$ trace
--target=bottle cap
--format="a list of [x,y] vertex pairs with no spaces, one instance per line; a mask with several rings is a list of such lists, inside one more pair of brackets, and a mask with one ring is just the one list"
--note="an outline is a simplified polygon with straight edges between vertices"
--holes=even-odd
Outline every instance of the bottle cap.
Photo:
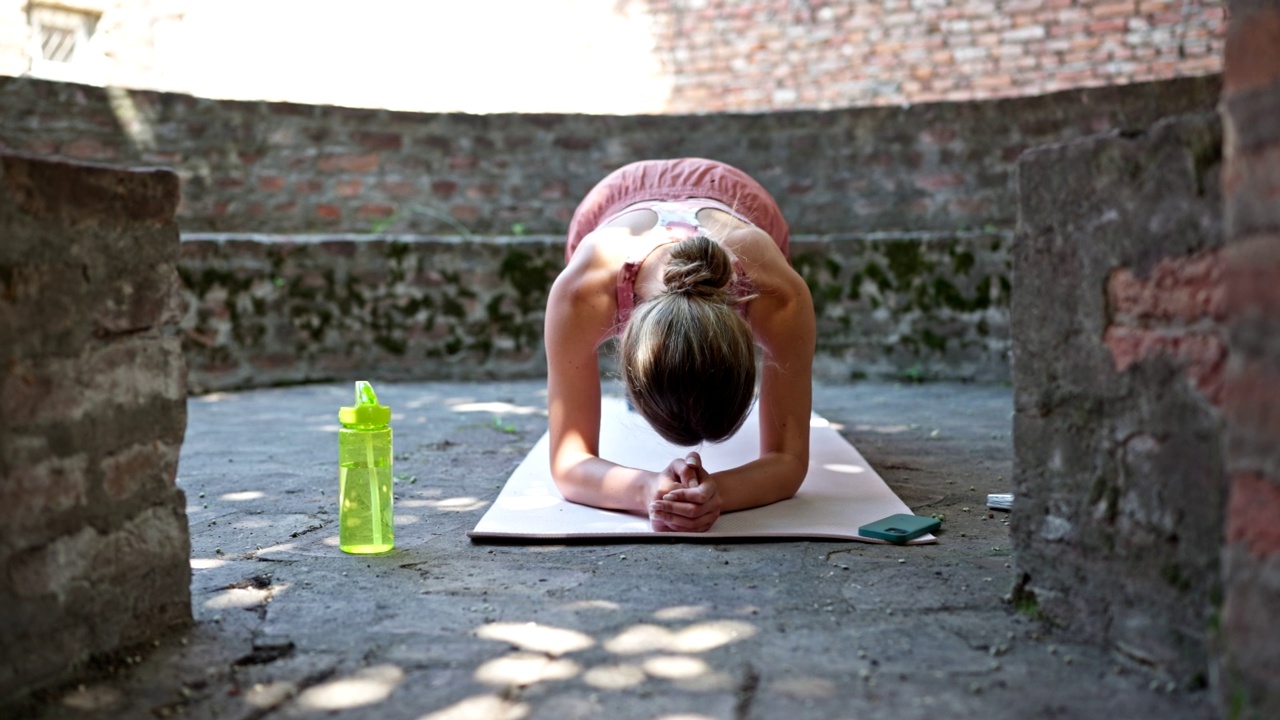
[[391,418],[391,409],[387,406],[379,404],[377,397],[371,385],[366,381],[356,381],[355,386],[355,407],[345,406],[340,408],[338,415],[339,421],[344,425],[387,425]]

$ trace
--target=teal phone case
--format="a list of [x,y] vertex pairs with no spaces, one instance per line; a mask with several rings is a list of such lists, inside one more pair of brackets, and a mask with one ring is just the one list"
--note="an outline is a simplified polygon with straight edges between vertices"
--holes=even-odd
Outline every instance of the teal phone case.
[[859,534],[865,537],[884,540],[894,543],[903,543],[939,529],[942,522],[935,518],[903,514],[896,514],[860,527]]

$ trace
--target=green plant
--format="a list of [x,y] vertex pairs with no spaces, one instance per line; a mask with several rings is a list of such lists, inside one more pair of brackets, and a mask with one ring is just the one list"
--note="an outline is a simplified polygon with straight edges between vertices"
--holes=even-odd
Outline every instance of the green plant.
[[393,226],[398,218],[396,214],[388,217],[374,220],[370,226],[370,232],[374,234],[380,234],[384,233],[392,226]]
[[502,418],[496,416],[492,419],[491,426],[496,430],[509,434],[515,434],[519,430],[512,424],[503,422]]
[[923,366],[919,363],[917,363],[902,371],[902,379],[909,382],[918,383],[923,381],[924,377],[924,371]]

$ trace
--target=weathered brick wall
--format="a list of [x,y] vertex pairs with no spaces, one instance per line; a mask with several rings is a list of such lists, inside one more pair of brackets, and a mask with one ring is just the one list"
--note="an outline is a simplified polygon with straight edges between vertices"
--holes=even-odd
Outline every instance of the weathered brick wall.
[[1227,245],[1223,273],[1230,356],[1223,392],[1227,425],[1227,465],[1231,486],[1226,522],[1224,561],[1225,592],[1221,628],[1227,653],[1221,690],[1233,718],[1280,718],[1280,548],[1280,2],[1273,0],[1232,1],[1232,19],[1227,39],[1224,95],[1221,109],[1228,132],[1225,150],[1224,181]]
[[165,170],[127,171],[0,154],[0,608],[0,698],[58,677],[92,655],[146,640],[190,618],[189,543],[183,493],[175,487],[175,473],[186,421],[184,363],[174,326],[181,315],[179,284],[174,265],[179,236],[173,218],[178,192],[177,177]]
[[1014,592],[1018,605],[1143,662],[1158,666],[1182,683],[1203,686],[1209,679],[1208,630],[1220,593],[1219,557],[1226,492],[1220,402],[1226,359],[1220,178],[1222,135],[1216,113],[1173,117],[1138,135],[1108,135],[1030,151],[1020,161],[1020,220],[1014,242],[1011,320],[1015,396],[1013,536],[1022,580]]
[[1203,78],[985,102],[752,115],[626,117],[563,115],[435,115],[268,103],[223,102],[147,91],[109,94],[100,88],[0,77],[0,148],[105,162],[160,164],[174,167],[184,183],[179,219],[185,232],[334,233],[382,231],[399,233],[503,235],[563,233],[577,201],[609,170],[635,159],[689,155],[718,158],[747,170],[775,195],[796,234],[1013,227],[1016,205],[1013,162],[1024,149],[1115,128],[1145,127],[1166,114],[1213,108],[1219,92],[1218,78]]
[[1041,94],[1076,87],[1123,84],[1220,72],[1224,11],[1221,0],[899,0],[856,3],[827,0],[635,0],[654,20],[656,49],[673,84],[669,112],[683,113],[829,108],[856,105],[887,105]]
[[[817,372],[830,380],[861,376],[998,380],[1007,378],[1007,233],[1015,216],[1013,160],[1029,145],[1078,137],[1106,128],[1144,126],[1168,111],[1212,108],[1220,88],[1212,78],[990,102],[752,116],[644,117],[419,115],[264,103],[228,103],[152,93],[131,93],[133,114],[118,120],[95,88],[24,80],[0,81],[1,142],[38,151],[111,160],[172,163],[184,179],[181,221],[186,232],[216,231],[222,242],[184,244],[184,280],[194,308],[183,322],[194,390],[349,376],[355,356],[396,377],[496,377],[539,374],[542,369],[540,289],[516,291],[500,273],[510,242],[491,240],[522,231],[532,246],[556,244],[580,195],[614,166],[642,157],[686,154],[720,157],[753,173],[776,195],[797,236],[795,259],[819,299],[822,343]],[[404,243],[343,240],[342,233],[403,233]],[[466,303],[443,311],[446,294],[472,290],[485,299]],[[474,255],[439,235],[463,236],[477,243]],[[390,281],[381,272],[410,272],[415,282]],[[492,321],[488,303],[498,297],[503,321]],[[534,308],[505,318],[516,301]],[[436,280],[415,284],[428,269]]]
[[[268,385],[373,376],[384,379],[478,379],[543,376],[546,371],[542,332],[547,291],[563,264],[563,238],[556,236],[461,239],[456,237],[319,235],[301,236],[191,234],[184,238],[179,264],[188,310],[181,324],[193,392]],[[792,241],[793,263],[812,288],[818,313],[819,339],[815,373],[822,379],[840,381],[866,376],[1004,381],[1008,375],[1008,232],[799,236]],[[602,368],[611,373],[615,362],[608,348],[602,354]]]

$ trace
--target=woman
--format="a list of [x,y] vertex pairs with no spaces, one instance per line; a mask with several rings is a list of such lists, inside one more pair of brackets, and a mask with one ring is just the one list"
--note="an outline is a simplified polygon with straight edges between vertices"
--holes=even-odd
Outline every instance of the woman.
[[[765,505],[792,497],[807,474],[815,323],[811,294],[788,260],[788,228],[771,195],[742,171],[715,161],[687,158],[633,163],[611,173],[586,196],[575,213],[568,233],[565,267],[550,291],[546,316],[551,473],[562,495],[572,502],[648,515],[656,531],[701,531],[709,529],[721,513]],[[661,473],[624,467],[599,457],[600,389],[597,347],[619,333],[621,374],[632,404],[667,440],[683,446],[726,439],[741,426],[751,406],[756,380],[756,344],[762,349],[759,395],[760,456],[739,467],[704,469],[696,452],[672,460]]]

